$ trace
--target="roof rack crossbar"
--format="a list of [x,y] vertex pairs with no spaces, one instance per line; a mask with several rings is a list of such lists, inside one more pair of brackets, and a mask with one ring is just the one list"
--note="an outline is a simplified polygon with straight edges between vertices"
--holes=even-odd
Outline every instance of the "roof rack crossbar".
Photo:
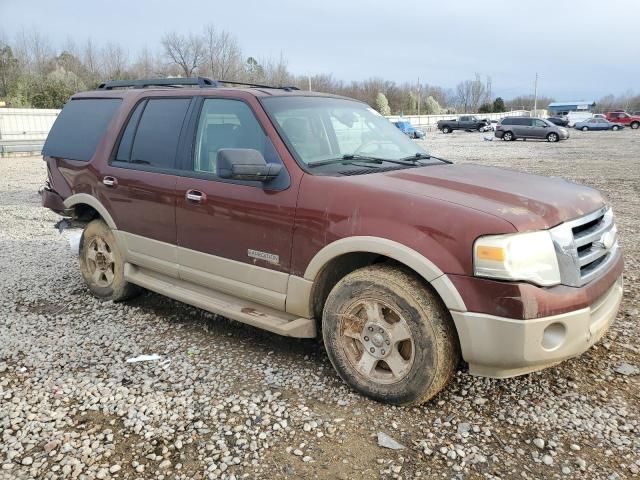
[[139,89],[157,86],[171,87],[192,86],[197,86],[201,88],[214,88],[219,86],[218,82],[204,77],[194,77],[190,78],[162,78],[131,80],[117,80],[104,82],[98,86],[98,90],[109,90],[121,88],[132,88]]

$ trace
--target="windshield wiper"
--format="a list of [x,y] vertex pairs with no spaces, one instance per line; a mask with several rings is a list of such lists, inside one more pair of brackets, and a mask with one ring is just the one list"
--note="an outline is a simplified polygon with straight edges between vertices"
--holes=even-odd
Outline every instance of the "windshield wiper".
[[[386,162],[401,165],[409,166],[413,166],[417,165],[413,162],[410,162],[405,159],[400,159],[396,160],[377,157],[367,156],[355,154],[347,154],[342,157],[344,158],[365,161],[380,163]],[[412,156],[408,158],[413,158]]]
[[356,161],[364,163],[370,163],[381,164],[384,162],[411,167],[423,165],[417,162],[421,159],[430,159],[432,158],[447,163],[453,163],[449,161],[431,156],[432,155],[421,153],[417,153],[414,155],[398,159],[392,159],[356,154],[344,154],[342,157],[317,161],[308,163],[308,167],[313,167],[333,164],[338,163],[347,163],[352,164]]
[[327,165],[339,163],[348,164],[353,164],[353,161],[356,160],[365,163],[372,163],[379,164],[386,160],[380,158],[363,156],[351,154],[346,154],[341,157],[323,160],[312,162],[310,162],[306,165],[309,167],[314,167]]
[[429,154],[417,152],[417,153],[411,156],[401,158],[401,159],[398,160],[405,161],[410,161],[414,163],[415,164],[417,164],[418,160],[425,159],[434,159],[440,161],[444,163],[450,164],[454,163],[452,161],[433,156]]

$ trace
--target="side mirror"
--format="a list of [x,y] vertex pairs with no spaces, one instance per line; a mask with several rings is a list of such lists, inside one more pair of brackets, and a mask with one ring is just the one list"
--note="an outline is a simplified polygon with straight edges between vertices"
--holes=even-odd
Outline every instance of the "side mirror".
[[221,178],[238,180],[267,182],[276,178],[282,169],[282,164],[268,164],[260,151],[253,149],[246,149],[224,148],[217,151],[216,166],[217,175]]

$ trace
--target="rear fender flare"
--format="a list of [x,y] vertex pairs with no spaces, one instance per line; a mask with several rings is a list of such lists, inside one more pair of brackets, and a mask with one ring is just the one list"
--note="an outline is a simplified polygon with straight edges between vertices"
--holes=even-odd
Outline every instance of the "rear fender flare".
[[95,209],[100,215],[110,229],[114,230],[118,229],[113,219],[105,207],[94,197],[85,193],[77,193],[64,200],[65,207],[69,209],[80,204],[85,204]]

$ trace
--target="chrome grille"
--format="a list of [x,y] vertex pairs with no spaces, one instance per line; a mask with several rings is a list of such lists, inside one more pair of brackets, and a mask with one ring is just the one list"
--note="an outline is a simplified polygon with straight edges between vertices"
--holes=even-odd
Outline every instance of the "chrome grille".
[[552,235],[557,255],[563,284],[576,287],[584,285],[598,276],[613,260],[618,249],[617,232],[611,209],[604,207],[596,211],[577,219],[562,224],[550,230]]

